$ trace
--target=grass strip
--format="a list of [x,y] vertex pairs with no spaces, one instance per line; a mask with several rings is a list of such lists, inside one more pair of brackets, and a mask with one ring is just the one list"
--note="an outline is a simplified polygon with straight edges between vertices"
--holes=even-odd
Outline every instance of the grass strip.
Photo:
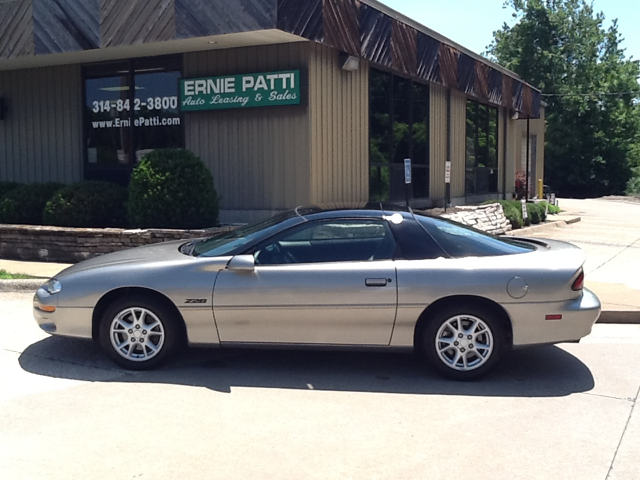
[[39,277],[36,277],[24,274],[14,274],[10,273],[3,269],[0,269],[0,280],[4,280],[25,279],[36,279]]

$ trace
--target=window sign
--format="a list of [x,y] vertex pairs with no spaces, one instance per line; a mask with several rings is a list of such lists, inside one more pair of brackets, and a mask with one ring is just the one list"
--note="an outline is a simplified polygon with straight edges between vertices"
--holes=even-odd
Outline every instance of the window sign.
[[180,148],[184,146],[184,128],[179,107],[178,81],[181,76],[181,60],[178,56],[146,59],[135,59],[122,62],[112,62],[89,65],[84,68],[85,86],[85,134],[86,156],[85,179],[103,179],[126,183],[131,169],[146,153],[159,148]]
[[177,105],[178,101],[176,93],[177,82],[180,77],[180,72],[136,72],[135,80],[133,125],[136,130],[135,145],[135,158],[138,162],[143,156],[155,149],[180,147],[184,145],[184,130],[181,124],[181,115]]
[[297,105],[301,104],[300,83],[300,70],[286,71],[201,78],[185,79],[180,80],[180,110],[185,111],[195,111],[239,108],[262,107],[284,105]]

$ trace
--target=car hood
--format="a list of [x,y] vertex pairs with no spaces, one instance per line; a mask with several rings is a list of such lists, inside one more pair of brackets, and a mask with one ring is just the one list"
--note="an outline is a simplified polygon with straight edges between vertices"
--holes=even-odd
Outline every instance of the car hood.
[[187,262],[196,258],[180,253],[179,247],[189,240],[180,240],[178,241],[164,242],[115,252],[85,260],[66,269],[55,275],[55,278],[60,279],[75,273],[86,270],[109,266],[139,264],[139,265],[160,262],[183,261]]

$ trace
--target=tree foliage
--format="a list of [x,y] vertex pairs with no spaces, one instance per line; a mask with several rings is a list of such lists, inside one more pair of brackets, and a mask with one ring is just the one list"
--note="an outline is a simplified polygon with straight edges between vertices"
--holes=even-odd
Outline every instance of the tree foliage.
[[633,168],[640,165],[640,113],[637,100],[640,96],[638,80],[640,69],[638,61],[626,58],[616,20],[608,28],[604,28],[604,13],[594,13],[592,4],[584,0],[507,0],[504,7],[512,9],[516,23],[512,26],[504,24],[501,30],[494,32],[494,40],[487,51],[500,63],[543,91],[543,100],[546,104],[547,126],[545,158],[545,181],[564,195],[589,196],[623,193],[632,175]]

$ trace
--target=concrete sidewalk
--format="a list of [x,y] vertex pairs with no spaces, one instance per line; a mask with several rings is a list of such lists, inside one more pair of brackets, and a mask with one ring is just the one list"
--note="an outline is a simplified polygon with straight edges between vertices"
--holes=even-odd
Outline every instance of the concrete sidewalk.
[[0,292],[10,292],[31,291],[35,292],[40,285],[47,279],[52,277],[62,270],[71,265],[69,264],[52,263],[42,262],[33,262],[9,260],[0,259],[0,269],[12,274],[25,274],[36,278],[32,279],[18,280],[0,280]]
[[[557,239],[572,243],[582,248],[587,253],[587,260],[585,264],[586,286],[595,292],[601,301],[604,308],[599,323],[629,323],[640,324],[640,252],[640,203],[627,202],[613,199],[597,199],[579,200],[561,199],[559,203],[564,213],[548,217],[550,221],[541,225],[536,225],[512,232],[510,235]],[[10,273],[21,273],[40,278],[33,280],[0,280],[0,291],[35,291],[42,282],[70,265],[64,264],[0,260],[0,270],[5,270]]]
[[13,274],[24,274],[36,277],[48,279],[72,264],[51,263],[45,262],[33,262],[9,260],[0,259],[0,270],[4,270]]

